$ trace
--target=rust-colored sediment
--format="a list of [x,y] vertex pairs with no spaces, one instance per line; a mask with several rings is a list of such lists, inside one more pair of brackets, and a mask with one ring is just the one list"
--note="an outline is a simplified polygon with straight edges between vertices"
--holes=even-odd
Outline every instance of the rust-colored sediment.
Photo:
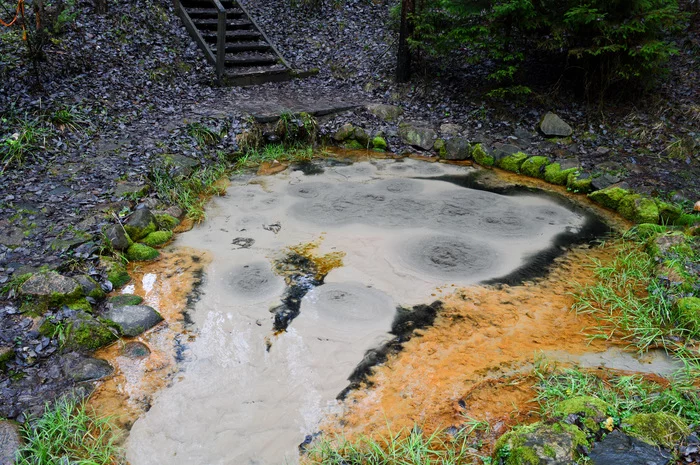
[[[580,354],[605,350],[611,344],[588,339],[582,330],[595,324],[589,317],[578,316],[570,310],[576,283],[588,283],[594,279],[590,259],[595,258],[605,263],[611,259],[615,251],[611,245],[592,249],[581,247],[560,258],[547,277],[537,282],[514,287],[472,287],[458,290],[444,299],[444,308],[434,326],[423,331],[404,345],[403,350],[376,369],[370,380],[374,385],[371,389],[361,389],[351,394],[346,401],[346,412],[339,418],[331,419],[325,429],[330,432],[342,432],[345,436],[383,434],[388,423],[394,432],[418,424],[428,433],[450,426],[464,424],[468,418],[489,422],[495,434],[502,433],[512,424],[537,420],[533,377],[527,375],[536,354],[552,350]],[[342,431],[335,425],[342,424]]]
[[[114,375],[101,383],[90,398],[89,403],[99,414],[112,417],[116,426],[128,428],[143,412],[148,410],[153,395],[159,390],[167,386],[176,370],[175,352],[175,337],[180,334],[187,336],[183,315],[187,307],[188,298],[199,281],[204,267],[211,259],[205,252],[189,248],[178,248],[168,252],[162,252],[161,257],[153,262],[132,264],[128,272],[132,277],[133,293],[144,298],[144,304],[154,306],[161,314],[165,321],[153,329],[135,338],[125,338],[95,353],[95,357],[109,361],[115,368]],[[125,357],[122,353],[125,344],[132,341],[142,342],[150,349],[150,355],[136,359]],[[152,286],[143,286],[154,278]]]

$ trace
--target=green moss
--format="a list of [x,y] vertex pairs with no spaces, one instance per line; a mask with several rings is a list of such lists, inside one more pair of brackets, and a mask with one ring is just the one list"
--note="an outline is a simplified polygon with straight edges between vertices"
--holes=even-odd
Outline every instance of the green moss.
[[94,351],[115,341],[118,337],[107,325],[97,320],[90,318],[84,318],[73,322],[68,326],[64,347],[69,350],[79,350]]
[[447,154],[445,141],[442,139],[438,139],[434,142],[433,148],[436,152],[440,158],[444,159],[445,158]]
[[92,312],[92,307],[91,305],[86,299],[82,298],[75,301],[67,305],[70,309],[74,310],[78,310],[90,313]]
[[519,172],[521,166],[528,157],[528,155],[522,152],[518,152],[507,156],[497,161],[497,166],[505,170],[515,172]]
[[156,250],[146,245],[138,243],[135,243],[126,250],[126,256],[129,261],[148,261],[153,260],[159,257],[159,252]]
[[633,415],[625,419],[621,426],[626,433],[641,440],[656,446],[663,446],[672,449],[684,439],[690,433],[690,429],[684,420],[677,416],[663,412],[643,414]]
[[659,213],[657,205],[652,199],[644,197],[638,194],[630,194],[621,199],[617,209],[620,214],[625,218],[636,223],[649,223],[656,224],[659,220]]
[[[579,446],[588,446],[589,442],[585,434],[575,426],[560,422],[550,425],[539,423],[518,427],[498,438],[494,448],[494,457],[498,463],[506,465],[539,465],[545,457],[550,458],[556,458],[557,454],[553,446],[544,442],[559,435],[564,434],[571,438],[572,444],[571,453],[576,456]],[[573,461],[576,457],[567,458]]]
[[659,217],[662,224],[672,224],[679,219],[683,212],[681,208],[671,204],[655,199],[658,210]]
[[157,247],[161,246],[166,243],[171,239],[173,235],[172,231],[157,231],[151,233],[141,240],[140,242],[150,247]]
[[376,136],[372,139],[372,143],[374,150],[382,151],[386,151],[388,146],[388,145],[386,141],[383,137],[379,136]]
[[673,223],[674,225],[683,226],[692,226],[696,224],[700,224],[700,215],[690,214],[681,214]]
[[593,179],[589,178],[579,178],[580,174],[577,170],[568,174],[566,185],[568,190],[578,193],[587,193],[591,192],[592,188],[591,184]]
[[101,257],[100,263],[107,273],[107,277],[115,289],[123,286],[128,283],[131,279],[124,265],[111,258]]
[[0,348],[0,372],[4,372],[7,368],[7,364],[14,359],[15,355],[15,350],[10,347]]
[[494,166],[495,160],[493,156],[487,154],[483,148],[481,144],[476,144],[472,147],[472,151],[471,155],[475,162],[483,166]]
[[549,164],[549,158],[542,156],[534,156],[529,158],[523,162],[520,168],[521,173],[529,176],[544,179],[546,166]]
[[125,224],[123,226],[129,237],[137,240],[142,238],[153,232],[154,232],[158,229],[154,221],[150,221],[145,227],[141,228],[141,227]]
[[646,240],[654,237],[659,234],[666,232],[666,227],[662,225],[646,223],[642,223],[633,227],[629,230],[628,235],[639,240]]
[[597,398],[590,396],[580,396],[565,400],[556,405],[553,411],[552,416],[559,419],[565,419],[572,414],[578,415],[582,419],[582,423],[588,433],[596,433],[600,428],[600,422],[604,421],[612,411],[612,407],[605,402]]
[[138,305],[143,302],[143,298],[139,296],[131,294],[122,294],[111,297],[108,302],[115,306]]
[[609,209],[616,210],[621,200],[631,193],[629,191],[618,187],[608,187],[588,194],[589,199],[590,197],[595,202]]
[[367,148],[361,144],[361,143],[355,140],[346,140],[342,145],[344,148],[352,150],[363,150]]
[[158,229],[164,231],[170,231],[174,229],[179,225],[180,221],[176,218],[168,214],[156,214],[155,216]]
[[675,307],[679,318],[685,327],[692,331],[700,331],[700,298],[691,296],[682,298],[677,301]]

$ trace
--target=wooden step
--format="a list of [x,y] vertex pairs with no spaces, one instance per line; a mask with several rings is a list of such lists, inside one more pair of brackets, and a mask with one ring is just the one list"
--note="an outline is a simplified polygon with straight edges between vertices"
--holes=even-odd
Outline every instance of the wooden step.
[[[186,8],[187,13],[193,20],[198,19],[218,19],[218,11],[213,8]],[[243,11],[235,9],[231,9],[226,11],[227,19],[245,19],[245,15]]]
[[[249,30],[254,28],[253,23],[246,19],[237,20],[235,19],[227,19],[226,26],[227,31],[244,30]],[[216,31],[218,24],[218,19],[197,19],[193,18],[193,22],[199,31]]]
[[[272,47],[265,42],[253,41],[241,41],[243,42],[227,43],[225,47],[226,54],[233,54],[249,52],[264,52],[271,51]],[[212,51],[216,54],[216,43],[211,46]]]
[[[238,30],[232,31],[226,30],[226,43],[243,42],[254,40],[255,41],[262,40],[263,38],[262,34],[254,30]],[[217,44],[217,35],[216,30],[206,30],[200,32],[204,40],[209,43],[213,44]]]
[[225,64],[227,68],[236,67],[246,67],[266,65],[275,65],[279,63],[279,59],[275,55],[271,54],[247,53],[240,53],[238,54],[226,54]]

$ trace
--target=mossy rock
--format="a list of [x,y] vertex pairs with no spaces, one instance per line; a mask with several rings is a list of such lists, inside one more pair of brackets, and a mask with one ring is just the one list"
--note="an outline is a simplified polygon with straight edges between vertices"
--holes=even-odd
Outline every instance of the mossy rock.
[[144,208],[135,211],[127,220],[123,226],[125,231],[132,240],[137,241],[143,238],[149,234],[157,230],[156,219],[154,215],[148,209]]
[[22,312],[38,315],[45,313],[50,307],[58,307],[74,302],[83,297],[83,290],[79,283],[73,278],[67,277],[53,271],[46,271],[33,274],[19,287],[19,294],[23,301],[21,308]]
[[673,449],[690,434],[690,429],[685,421],[676,415],[663,412],[658,412],[654,413],[633,415],[627,418],[622,422],[621,427],[627,434],[631,436],[653,445]]
[[646,223],[642,223],[633,227],[629,230],[628,235],[635,238],[639,240],[647,240],[654,237],[659,234],[665,233],[668,229],[662,225]]
[[595,202],[605,207],[613,210],[617,209],[622,199],[630,194],[628,190],[617,187],[613,187],[611,186],[588,194],[588,197]]
[[660,222],[663,224],[672,224],[679,219],[683,212],[681,208],[666,202],[655,199],[656,205],[657,205]]
[[7,364],[12,361],[15,357],[15,352],[14,348],[7,346],[2,346],[0,349],[0,372],[4,372],[7,368]]
[[700,331],[700,298],[691,296],[692,297],[685,297],[678,300],[675,305],[679,318],[685,327],[692,331]]
[[433,149],[438,155],[441,159],[445,159],[447,155],[446,144],[444,140],[442,139],[438,139],[434,142]]
[[519,427],[501,436],[494,447],[494,457],[495,463],[501,463],[505,465],[539,465],[543,463],[574,463],[579,457],[579,449],[589,444],[584,433],[574,426],[564,423],[557,423],[550,425],[535,422],[535,424]]
[[[159,247],[167,243],[171,239],[173,235],[172,231],[156,231],[151,233],[141,240],[140,243],[144,244],[150,247]],[[129,249],[127,249],[127,254]]]
[[537,178],[544,179],[545,174],[545,170],[549,163],[549,158],[542,156],[533,156],[524,161],[520,167],[520,172],[525,175]]
[[147,245],[139,243],[135,243],[127,249],[126,254],[126,258],[130,261],[150,261],[155,259],[159,257],[159,252],[153,248]]
[[122,294],[111,297],[108,301],[112,306],[138,305],[143,302],[143,298],[137,295],[129,294]]
[[81,286],[83,290],[84,295],[93,299],[98,300],[102,300],[106,295],[99,284],[92,278],[87,275],[82,275],[75,278]]
[[578,193],[588,193],[592,191],[592,178],[588,177],[584,177],[578,170],[568,174],[566,185],[568,190]]
[[693,226],[697,224],[700,225],[700,215],[692,214],[687,214],[683,213],[673,223],[674,225],[683,226]]
[[355,140],[348,140],[344,142],[342,146],[347,149],[354,150],[363,150],[367,148],[368,147],[364,146],[359,142]]
[[560,163],[553,163],[546,166],[544,173],[544,178],[547,182],[558,185],[566,185],[569,174],[575,173],[577,169],[575,168],[569,168],[562,171]]
[[72,310],[76,310],[83,311],[87,313],[91,313],[92,311],[92,307],[90,303],[84,298],[75,301],[71,303],[67,304],[67,307]]
[[[69,351],[74,350],[92,352],[113,342],[119,338],[112,329],[105,323],[83,312],[78,312],[66,326],[64,345],[64,349]],[[49,336],[55,333],[56,325],[47,320],[40,326],[40,332],[45,335]]]
[[528,157],[528,155],[522,152],[518,152],[497,160],[497,166],[505,170],[519,173],[521,166]]
[[388,147],[387,141],[382,137],[380,136],[375,136],[372,140],[372,145],[374,149],[374,150],[381,151],[386,151]]
[[617,210],[623,217],[638,224],[643,223],[648,223],[657,224],[659,221],[659,210],[654,200],[643,196],[639,194],[630,194],[620,200]]
[[155,217],[157,226],[159,230],[164,231],[171,231],[175,229],[179,225],[180,221],[176,218],[168,214],[164,213],[162,214],[158,214],[154,215]]
[[102,257],[100,260],[100,264],[106,271],[108,280],[110,281],[115,289],[123,286],[129,282],[131,278],[127,272],[126,268],[123,264],[112,258]]
[[472,149],[471,155],[475,162],[483,166],[493,166],[495,162],[495,158],[487,153],[481,144],[475,144]]
[[612,412],[612,407],[607,403],[597,398],[590,396],[578,396],[561,402],[556,405],[551,416],[564,421],[570,415],[576,415],[580,418],[587,433],[592,434],[596,433],[600,428],[600,424],[608,418],[608,414]]

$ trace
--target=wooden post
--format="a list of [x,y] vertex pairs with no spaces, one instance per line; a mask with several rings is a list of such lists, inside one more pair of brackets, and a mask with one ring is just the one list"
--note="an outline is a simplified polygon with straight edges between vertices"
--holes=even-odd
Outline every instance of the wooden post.
[[411,52],[409,47],[408,40],[413,34],[413,23],[412,16],[415,11],[415,5],[414,0],[402,0],[400,29],[397,60],[396,79],[398,83],[404,83],[410,81],[411,71]]

